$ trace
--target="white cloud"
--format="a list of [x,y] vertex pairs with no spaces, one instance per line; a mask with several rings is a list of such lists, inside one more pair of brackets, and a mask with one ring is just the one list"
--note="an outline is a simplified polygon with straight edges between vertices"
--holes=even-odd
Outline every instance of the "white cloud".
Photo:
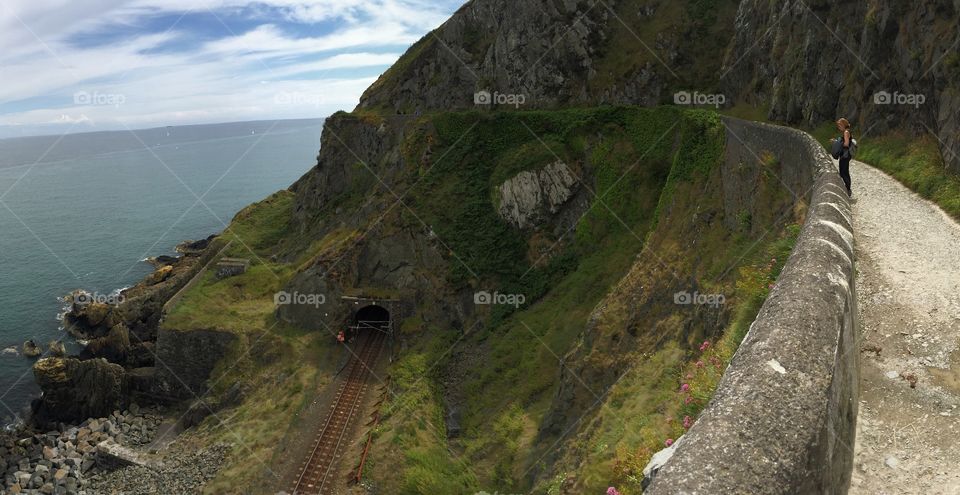
[[[3,0],[0,9],[0,126],[10,126],[95,124],[99,128],[179,124],[251,119],[317,117],[354,106],[363,90],[412,43],[444,20],[460,1],[427,2],[420,0],[86,0]],[[143,27],[163,14],[174,20],[184,13],[209,11],[226,21],[242,17],[256,26],[239,33],[223,28],[230,34],[186,49],[170,50],[196,35],[195,24],[184,22],[167,30]],[[109,44],[77,45],[75,36],[81,35],[89,39],[109,30],[116,32],[121,28],[133,33]],[[74,96],[80,92],[96,96],[92,102]]]

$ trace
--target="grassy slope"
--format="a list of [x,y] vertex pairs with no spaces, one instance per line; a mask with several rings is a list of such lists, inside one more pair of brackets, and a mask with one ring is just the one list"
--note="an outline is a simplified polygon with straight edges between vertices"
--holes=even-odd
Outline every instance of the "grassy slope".
[[[213,329],[232,332],[238,337],[237,342],[212,374],[210,398],[223,396],[236,383],[246,392],[243,403],[238,407],[222,411],[209,418],[198,428],[189,432],[182,442],[199,444],[226,443],[234,445],[224,467],[205,489],[206,493],[238,493],[248,489],[258,494],[270,479],[269,469],[276,464],[276,456],[284,454],[279,449],[294,417],[313,398],[312,392],[331,380],[337,358],[321,334],[300,329],[278,321],[274,316],[274,297],[304,260],[341,242],[350,234],[336,230],[326,238],[313,241],[299,239],[289,230],[293,193],[281,191],[237,214],[221,239],[233,242],[224,256],[251,259],[251,267],[247,273],[219,281],[212,272],[206,273],[200,282],[186,293],[164,322],[164,328],[176,330]],[[270,261],[276,252],[292,243],[300,243],[303,255],[288,263]]]
[[[534,303],[514,312],[502,309],[486,315],[486,329],[464,336],[457,348],[473,350],[457,357],[474,366],[465,383],[464,435],[448,446],[439,385],[441,364],[461,334],[414,319],[403,324],[410,345],[390,369],[397,396],[385,406],[385,417],[366,473],[383,488],[403,493],[463,493],[481,488],[522,489],[525,469],[535,463],[532,445],[557,383],[557,355],[565,355],[584,328],[587,317],[633,263],[655,221],[667,182],[675,185],[715,166],[719,148],[716,118],[709,113],[665,107],[656,109],[623,108],[488,114],[469,112],[424,117],[432,131],[411,133],[404,149],[412,165],[429,141],[435,157],[446,156],[432,168],[411,169],[423,179],[409,195],[412,207],[481,278],[483,288],[525,293]],[[214,395],[221,395],[236,381],[248,391],[243,404],[207,421],[189,437],[201,441],[224,441],[237,445],[219,476],[206,488],[209,493],[230,493],[264,483],[264,469],[275,460],[292,417],[303,407],[310,391],[330,380],[332,361],[323,336],[280,324],[274,319],[272,294],[309,259],[354,236],[355,232],[335,231],[323,239],[300,239],[289,231],[291,193],[282,192],[239,213],[224,237],[237,238],[227,255],[252,259],[249,273],[218,282],[210,274],[184,297],[165,323],[170,329],[217,328],[238,333],[239,343],[214,374]],[[555,161],[558,157],[582,172],[590,162],[592,188],[603,197],[604,206],[597,202],[545,262],[535,263],[538,253],[528,249],[534,240],[504,225],[495,214],[493,187],[516,173]],[[606,444],[593,479],[619,479],[618,467],[644,452],[635,439]],[[656,398],[635,411],[615,403],[605,406],[640,414],[652,407],[661,413],[669,391],[676,387],[675,374],[665,373],[660,378],[627,385],[646,389],[646,393],[620,389],[620,395]],[[455,287],[476,283],[452,256],[445,277]],[[678,367],[690,353],[675,347],[666,349],[664,360]],[[675,146],[680,141],[687,154],[678,159]],[[597,438],[607,438],[611,431],[598,427]],[[750,307],[738,321],[753,321]],[[541,233],[551,246],[557,236]],[[299,257],[272,255],[300,251]],[[662,435],[657,430],[642,437],[648,439]]]
[[[480,123],[456,149],[445,149],[478,120],[471,113],[442,116],[436,123],[439,136],[437,155],[450,152],[446,167],[438,165],[423,182],[429,193],[418,197],[413,207],[451,243],[451,249],[500,290],[542,296],[537,303],[512,314],[492,314],[485,330],[466,335],[457,347],[471,352],[453,358],[459,366],[470,367],[462,394],[468,398],[463,414],[463,435],[447,449],[437,362],[449,358],[457,333],[416,322],[404,326],[418,338],[394,368],[394,384],[401,393],[388,406],[367,475],[384,487],[404,493],[460,493],[481,488],[513,491],[529,489],[523,480],[547,445],[534,446],[535,437],[557,386],[557,359],[571,349],[595,306],[628,271],[653,224],[666,185],[666,196],[677,193],[677,185],[715,169],[722,139],[715,116],[705,112],[681,112],[674,108],[577,110],[501,114]],[[524,257],[524,239],[513,229],[503,229],[491,207],[490,190],[496,184],[522,170],[559,159],[571,164],[586,160],[594,166],[594,188],[607,206],[596,202],[571,235],[570,243],[544,267],[530,269],[530,260]],[[637,409],[623,409],[646,419],[672,402],[677,376],[662,371],[659,379],[644,378],[618,389],[621,395],[642,388],[634,397],[642,403]],[[663,432],[645,432],[622,442],[603,442],[601,470],[590,476],[610,480],[629,477],[618,468],[651,447],[649,439]],[[723,347],[730,355],[765,297],[766,283],[761,290],[738,290],[731,342]],[[712,258],[705,271],[716,277],[753,243],[746,235],[723,247],[729,250]],[[775,235],[749,253],[740,266],[748,266],[772,250],[782,255],[784,238]],[[653,359],[679,367],[688,354],[673,347]],[[465,275],[454,260],[451,281],[464,283]],[[777,267],[771,267],[759,276],[765,282],[775,279]],[[684,156],[676,156],[675,143],[686,142]],[[621,410],[621,399],[609,406]],[[603,427],[597,435],[610,435]]]
[[[470,268],[484,278],[488,287],[527,295],[530,302],[542,296],[541,302],[522,311],[523,319],[531,328],[550,329],[540,338],[561,353],[579,333],[590,310],[631,263],[642,242],[670,167],[675,133],[670,127],[686,115],[670,107],[654,110],[611,108],[552,112],[501,113],[491,117],[470,113],[444,115],[438,118],[435,156],[445,156],[414,191],[412,205]],[[401,395],[390,404],[370,471],[373,478],[404,493],[463,493],[463,487],[477,487],[493,474],[507,482],[521,446],[536,432],[536,423],[523,417],[530,412],[534,418],[544,412],[556,378],[556,358],[532,340],[528,329],[503,311],[489,315],[488,330],[472,333],[461,345],[482,350],[486,362],[467,383],[464,395],[490,398],[493,403],[473,403],[464,414],[465,441],[452,453],[445,448],[445,430],[438,390],[431,384],[437,377],[435,363],[445,357],[456,334],[447,329],[409,325],[417,335],[416,347],[401,357],[392,376]],[[551,163],[559,158],[579,170],[587,159],[593,166],[596,190],[633,232],[628,231],[598,203],[568,236],[574,243],[558,250],[548,262],[532,268],[524,236],[499,220],[491,202],[491,188],[518,172]],[[452,259],[449,280],[455,284],[467,284],[467,268]],[[484,457],[491,449],[504,445],[509,449],[491,466]],[[516,406],[518,396],[533,404],[531,411]],[[463,131],[480,121],[464,139]],[[392,468],[378,471],[377,465],[389,464]],[[486,414],[501,410],[494,419]],[[514,435],[519,427],[525,438]]]
[[[658,321],[644,321],[652,334],[630,352],[627,366],[602,353],[592,358],[600,368],[614,368],[625,374],[599,403],[596,411],[571,437],[552,483],[541,484],[538,489],[549,493],[558,491],[560,483],[572,484],[579,493],[602,493],[609,486],[616,486],[623,494],[640,493],[641,472],[652,454],[683,433],[685,416],[691,424],[708,401],[725,368],[759,310],[794,245],[802,218],[794,217],[786,228],[778,222],[778,209],[790,204],[789,194],[767,168],[778,165],[772,160],[764,160],[756,190],[758,204],[768,205],[751,216],[738,216],[742,231],[732,233],[715,220],[697,228],[694,237],[688,232],[691,225],[686,219],[722,209],[719,187],[719,175],[714,163],[682,159],[675,165],[661,201],[662,216],[649,245],[658,263],[650,262],[627,276],[639,278],[647,292],[661,290],[658,279],[672,277],[671,273],[696,274],[701,293],[723,293],[732,316],[721,334],[705,336],[711,343],[709,349],[699,350],[705,337],[697,331],[693,332],[701,338],[668,339],[662,348],[648,342],[678,326],[686,310],[674,307],[647,311],[648,316],[669,315]],[[615,318],[598,326],[593,341],[609,338],[619,343],[626,322]],[[625,313],[631,304],[656,305],[656,297],[641,301],[604,300],[606,308],[625,307],[613,313]],[[689,394],[677,393],[684,381],[689,384]]]

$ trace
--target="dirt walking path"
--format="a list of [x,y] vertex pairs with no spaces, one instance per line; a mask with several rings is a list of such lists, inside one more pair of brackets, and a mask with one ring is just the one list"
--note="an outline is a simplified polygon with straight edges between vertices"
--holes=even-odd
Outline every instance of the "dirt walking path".
[[853,206],[857,243],[857,289],[863,351],[860,404],[851,494],[960,494],[960,308],[960,226],[935,206],[913,193],[891,177],[867,165],[855,162],[852,166],[853,186],[857,202]]

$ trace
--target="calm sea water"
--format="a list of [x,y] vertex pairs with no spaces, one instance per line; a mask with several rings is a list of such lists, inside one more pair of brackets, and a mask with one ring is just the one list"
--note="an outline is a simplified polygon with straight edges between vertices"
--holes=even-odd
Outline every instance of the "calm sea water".
[[[22,342],[32,338],[43,345],[58,337],[71,342],[57,318],[61,305],[59,298],[77,288],[103,293],[134,284],[152,269],[142,259],[163,254],[174,254],[173,247],[184,239],[200,239],[221,230],[241,208],[291,184],[314,165],[323,120],[253,122],[160,128],[130,132],[107,132],[0,140],[0,349],[15,346],[19,352]],[[32,358],[0,352],[0,418],[6,423],[21,414],[31,399],[39,394],[31,372]]]

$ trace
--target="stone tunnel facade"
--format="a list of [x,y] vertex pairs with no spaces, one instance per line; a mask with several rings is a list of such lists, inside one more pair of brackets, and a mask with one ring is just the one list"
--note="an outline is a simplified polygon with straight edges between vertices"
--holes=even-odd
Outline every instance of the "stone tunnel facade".
[[727,164],[759,159],[759,150],[769,150],[793,176],[784,182],[802,186],[793,192],[811,205],[799,239],[779,279],[722,378],[715,395],[694,426],[660,459],[668,455],[645,494],[785,493],[846,493],[850,480],[858,403],[859,353],[855,285],[854,237],[850,204],[831,157],[811,136],[798,130],[727,118]]

